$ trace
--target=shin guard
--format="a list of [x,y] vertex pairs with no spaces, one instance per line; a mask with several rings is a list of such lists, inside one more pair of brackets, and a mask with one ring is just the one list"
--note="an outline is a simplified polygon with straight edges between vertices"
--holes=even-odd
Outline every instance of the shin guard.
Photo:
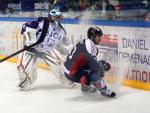
[[37,56],[33,53],[26,51],[24,51],[19,57],[17,69],[18,69],[19,81],[18,87],[22,90],[26,90],[30,88],[30,86],[34,83],[37,78],[36,62]]

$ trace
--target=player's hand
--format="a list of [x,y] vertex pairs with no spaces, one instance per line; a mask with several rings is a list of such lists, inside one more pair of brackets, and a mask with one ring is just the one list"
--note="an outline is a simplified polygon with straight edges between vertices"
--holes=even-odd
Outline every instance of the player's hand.
[[100,70],[104,72],[110,70],[111,66],[109,63],[103,60],[100,60],[99,62],[100,66]]

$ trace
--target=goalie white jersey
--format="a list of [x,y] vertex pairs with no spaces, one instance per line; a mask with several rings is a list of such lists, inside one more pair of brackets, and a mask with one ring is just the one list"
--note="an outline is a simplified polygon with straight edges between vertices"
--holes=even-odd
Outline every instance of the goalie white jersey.
[[38,45],[35,49],[39,51],[44,51],[42,50],[46,51],[50,51],[49,52],[58,45],[59,42],[65,37],[65,33],[64,30],[59,28],[59,29],[55,27],[56,26],[52,23],[50,23],[49,26],[48,31],[45,37],[43,42]]
[[[20,90],[25,90],[29,89],[32,84],[36,81],[37,75],[36,66],[37,58],[43,59],[48,66],[49,68],[61,82],[64,86],[68,85],[72,87],[72,82],[69,81],[64,78],[61,77],[61,75],[63,75],[62,67],[63,65],[63,61],[61,58],[61,54],[58,52],[62,53],[63,55],[63,51],[65,54],[65,49],[67,54],[68,51],[63,47],[63,44],[65,44],[66,36],[65,38],[66,33],[65,30],[59,22],[57,22],[57,24],[52,20],[49,19],[49,24],[45,29],[45,18],[43,17],[41,17],[36,20],[29,22],[25,23],[22,28],[21,34],[23,34],[25,41],[25,46],[29,46],[37,42],[42,39],[39,44],[25,51],[21,54],[20,55],[18,62],[18,66],[17,66],[19,78],[19,83],[18,85]],[[46,30],[46,35],[43,36],[43,31],[45,32]],[[59,52],[58,51],[56,50],[59,50]]]
[[[42,42],[38,45],[34,47],[33,48],[40,52],[42,52],[49,51],[49,52],[58,45],[59,42],[64,38],[65,38],[66,33],[62,26],[60,25],[61,26],[56,26],[55,23],[51,22],[49,23],[49,27],[46,35],[43,41],[44,42]],[[43,30],[44,19],[45,18],[41,17],[36,20],[31,22],[29,22],[23,25],[22,32],[23,35],[25,32],[29,32],[27,30],[28,26],[30,28],[32,28],[36,30],[36,39],[38,40],[40,38],[42,30]],[[35,37],[34,35],[33,37]]]

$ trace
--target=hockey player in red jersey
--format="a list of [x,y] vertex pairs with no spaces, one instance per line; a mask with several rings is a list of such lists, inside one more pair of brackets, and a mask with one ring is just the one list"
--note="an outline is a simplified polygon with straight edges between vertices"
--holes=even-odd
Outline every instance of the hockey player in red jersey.
[[[95,46],[98,45],[101,40],[102,36],[103,38],[103,33],[101,29],[95,26],[96,27],[90,27],[87,32],[87,36],[88,38],[83,40],[76,44],[76,45],[71,52],[67,57],[65,62],[64,65],[64,71],[66,78],[74,82],[81,83],[81,91],[84,92],[89,92],[93,93],[97,91],[98,90],[104,96],[110,97],[114,97],[116,94],[116,93],[108,89],[103,79],[104,75],[105,72],[110,70],[111,66],[108,62],[102,60],[98,61],[96,57],[98,53],[98,48]],[[94,87],[91,86],[93,85]]]

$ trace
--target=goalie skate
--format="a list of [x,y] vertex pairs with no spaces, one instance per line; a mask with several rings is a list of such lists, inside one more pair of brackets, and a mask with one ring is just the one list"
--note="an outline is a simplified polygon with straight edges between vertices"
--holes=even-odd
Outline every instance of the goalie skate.
[[25,79],[26,80],[24,80],[20,83],[18,84],[18,88],[21,90],[26,90],[30,88],[31,86],[31,82],[28,78],[27,76]]

